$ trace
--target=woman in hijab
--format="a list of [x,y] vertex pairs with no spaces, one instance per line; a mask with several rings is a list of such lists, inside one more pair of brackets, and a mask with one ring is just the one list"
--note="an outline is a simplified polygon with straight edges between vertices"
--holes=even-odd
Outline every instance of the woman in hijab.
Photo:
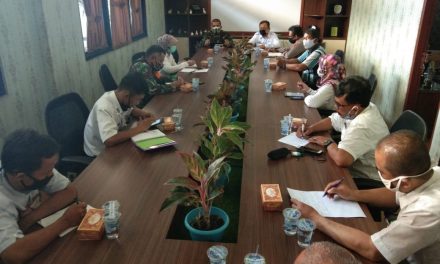
[[163,67],[161,71],[164,75],[172,77],[174,75],[179,71],[184,68],[195,65],[195,60],[189,60],[184,62],[178,63],[177,64],[172,54],[177,50],[176,44],[178,41],[174,36],[167,34],[165,34],[157,39],[157,43],[166,51],[166,55],[163,63]]
[[341,59],[339,56],[332,54],[328,54],[320,57],[319,62],[318,72],[317,72],[320,77],[317,82],[318,89],[314,90],[307,86],[304,82],[300,81],[297,83],[297,87],[300,91],[305,93],[307,95],[304,100],[305,104],[310,107],[326,110],[330,110],[332,111],[336,110],[334,99],[334,91],[341,80],[345,79],[345,66],[341,63]]

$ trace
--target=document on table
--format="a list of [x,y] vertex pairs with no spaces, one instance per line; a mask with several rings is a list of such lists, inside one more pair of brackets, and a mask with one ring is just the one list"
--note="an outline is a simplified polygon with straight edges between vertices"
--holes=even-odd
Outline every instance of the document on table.
[[[68,208],[69,207],[67,207],[58,211],[53,214],[46,217],[38,221],[38,225],[39,223],[42,227],[46,227],[50,225],[60,218],[61,218],[64,213]],[[71,227],[65,230],[61,233],[60,232],[59,237],[63,237],[64,236],[72,231],[78,227],[76,226],[72,227]],[[94,207],[87,205],[87,210],[94,208]]]
[[207,68],[203,68],[205,69],[199,69],[193,72],[198,73],[204,73],[209,71],[209,69]]
[[296,133],[291,133],[291,134],[280,139],[278,141],[282,143],[297,147],[298,148],[306,145],[310,142],[308,140],[300,138],[296,136]]
[[268,57],[279,57],[283,56],[283,54],[279,52],[269,52],[268,55]]
[[294,198],[312,207],[321,215],[325,217],[343,217],[347,218],[352,217],[366,217],[360,206],[357,202],[349,201],[337,197],[333,199],[328,198],[327,196],[323,196],[324,192],[322,191],[301,191],[287,188],[289,194],[291,198]]
[[190,73],[195,71],[198,69],[191,67],[186,67],[188,68],[184,68],[180,71],[183,73]]

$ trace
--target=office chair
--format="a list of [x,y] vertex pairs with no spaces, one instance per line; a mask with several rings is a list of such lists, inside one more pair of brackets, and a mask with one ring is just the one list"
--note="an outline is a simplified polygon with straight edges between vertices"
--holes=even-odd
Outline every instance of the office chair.
[[377,85],[377,78],[375,74],[371,73],[368,79],[370,85],[371,93],[371,97],[372,97]]
[[109,69],[106,64],[102,64],[100,67],[99,72],[100,79],[105,91],[112,91],[116,89],[117,87],[117,85]]
[[80,96],[76,93],[68,93],[54,99],[47,104],[45,111],[45,117],[46,127],[49,135],[53,137],[61,146],[60,155],[60,159],[56,167],[63,174],[72,180],[84,170],[91,162],[93,158],[87,156],[83,150],[83,143],[84,128],[89,114],[89,110]]
[[391,127],[390,129],[390,133],[392,133],[398,130],[405,129],[411,130],[415,132],[422,137],[423,141],[424,140],[426,139],[427,131],[427,127],[425,122],[421,116],[410,110],[405,110],[394,123]]
[[139,60],[140,59],[144,57],[145,52],[137,52],[139,53],[135,53],[132,57],[131,59],[132,63],[133,64]]

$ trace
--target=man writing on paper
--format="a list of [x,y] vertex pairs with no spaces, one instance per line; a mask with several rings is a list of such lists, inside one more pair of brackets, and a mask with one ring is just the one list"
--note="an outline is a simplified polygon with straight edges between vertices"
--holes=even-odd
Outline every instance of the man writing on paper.
[[313,208],[292,198],[293,206],[300,210],[302,216],[312,219],[315,223],[317,228],[331,237],[337,242],[346,247],[373,261],[381,261],[386,260],[391,263],[398,263],[406,258],[411,263],[439,263],[440,257],[440,166],[431,168],[429,152],[424,142],[418,135],[411,131],[401,130],[386,137],[379,142],[375,150],[376,164],[381,179],[385,186],[384,188],[365,190],[355,190],[342,183],[334,188],[334,182],[328,184],[325,190],[330,198],[337,199],[343,199],[372,204],[381,207],[390,207],[399,206],[400,210],[397,219],[388,226],[375,234],[371,235],[320,216]]
[[35,256],[41,251],[63,231],[79,224],[86,211],[86,205],[83,203],[72,205],[61,218],[45,228],[33,232],[29,231],[39,220],[65,207],[76,200],[77,192],[68,179],[59,173],[54,167],[58,160],[59,145],[49,136],[43,136],[32,130],[17,130],[6,138],[1,154],[0,191],[0,248],[1,260],[5,263],[23,263]]
[[[150,114],[136,107],[144,97],[144,92],[145,82],[143,76],[139,73],[130,73],[122,79],[120,84],[116,90],[104,93],[96,102],[90,113],[84,129],[84,150],[87,155],[93,157],[98,155],[103,151],[105,147],[110,147],[128,140],[133,136],[147,130],[150,126],[153,120]],[[129,129],[130,121],[130,117],[138,118],[137,126]]]
[[301,129],[297,130],[297,136],[309,136],[316,132],[332,130],[332,128],[341,133],[341,141],[337,145],[330,137],[316,136],[309,137],[309,141],[323,146],[327,149],[329,155],[339,167],[349,167],[351,174],[356,178],[367,178],[379,181],[379,176],[375,168],[374,155],[374,148],[378,141],[389,134],[388,128],[379,111],[375,105],[370,102],[371,92],[368,81],[359,76],[351,76],[340,82],[335,91],[336,114],[334,113],[327,118],[307,127],[303,133]]

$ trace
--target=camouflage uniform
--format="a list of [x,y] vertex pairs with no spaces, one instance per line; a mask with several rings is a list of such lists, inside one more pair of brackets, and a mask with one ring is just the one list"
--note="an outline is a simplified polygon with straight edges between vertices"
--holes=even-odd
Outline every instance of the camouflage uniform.
[[211,48],[214,47],[215,44],[224,44],[225,40],[227,40],[229,41],[229,45],[232,46],[233,44],[233,40],[231,36],[226,32],[222,30],[217,31],[211,30],[204,33],[201,43],[203,47],[205,45],[205,41],[209,39],[210,40],[210,44],[209,44]]

